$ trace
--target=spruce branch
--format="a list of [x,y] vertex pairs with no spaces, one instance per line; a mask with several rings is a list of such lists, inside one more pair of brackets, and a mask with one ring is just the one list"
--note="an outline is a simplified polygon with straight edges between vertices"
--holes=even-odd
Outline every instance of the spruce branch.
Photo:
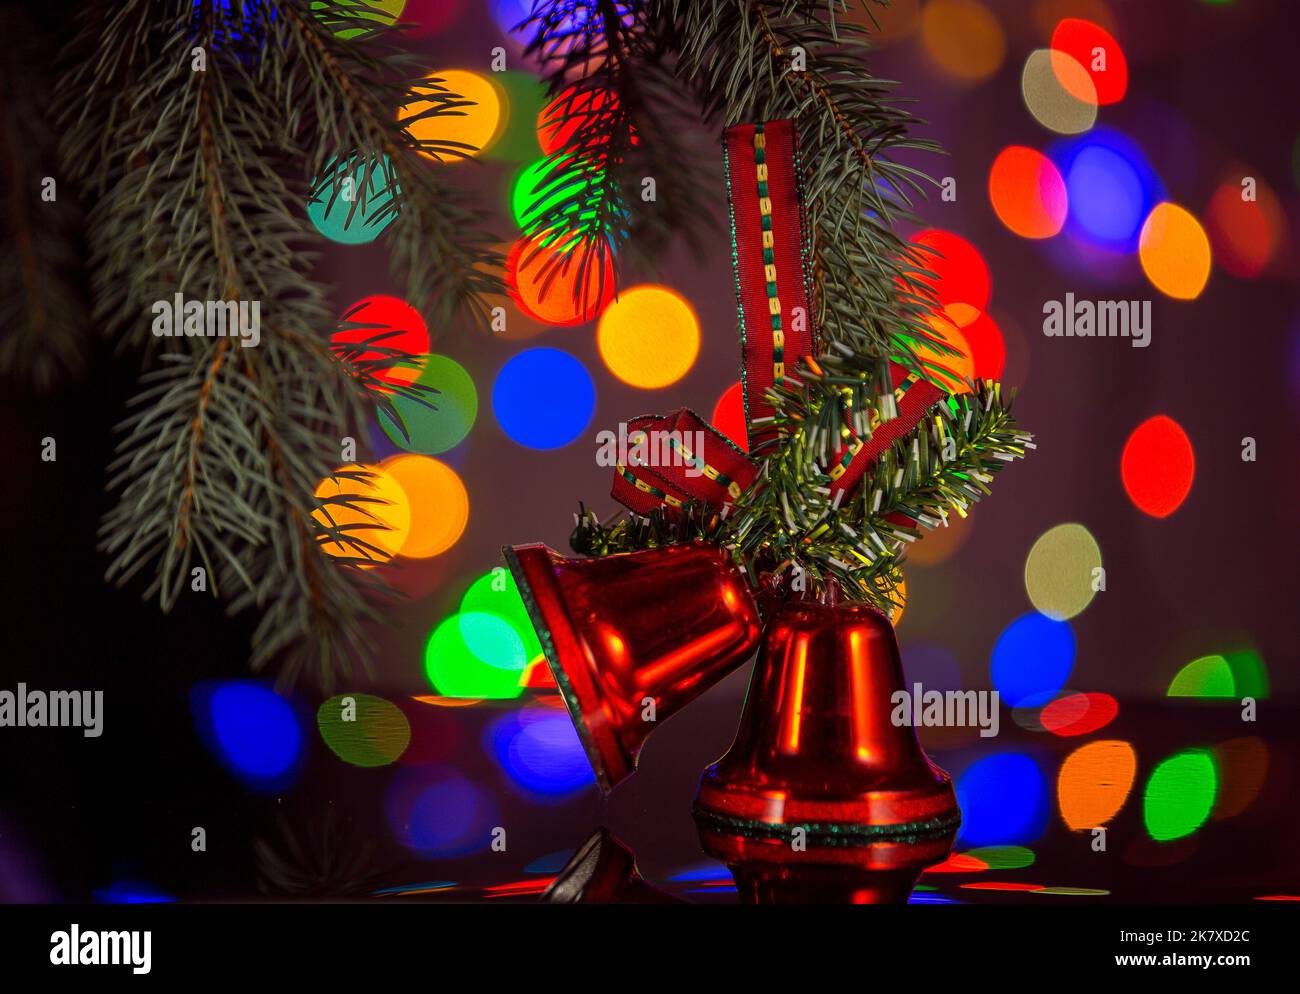
[[541,0],[515,31],[532,33],[526,53],[539,61],[551,96],[542,127],[565,139],[547,158],[547,165],[531,192],[542,205],[524,226],[534,243],[523,264],[543,255],[537,275],[544,296],[554,281],[572,268],[575,302],[584,313],[603,297],[608,273],[618,282],[627,260],[648,267],[673,237],[684,237],[696,250],[713,211],[705,193],[714,183],[688,127],[699,115],[672,71],[671,23],[662,20],[655,4],[599,0]]
[[87,344],[86,295],[79,266],[82,250],[79,233],[82,222],[80,206],[57,161],[58,137],[50,124],[49,99],[51,88],[48,51],[54,45],[44,23],[25,9],[0,9],[0,29],[7,41],[0,55],[0,220],[0,362],[0,373],[43,390],[84,368]]
[[[369,661],[363,625],[375,616],[373,595],[386,589],[366,568],[385,555],[359,533],[358,516],[382,519],[359,471],[336,471],[344,438],[392,400],[379,386],[384,371],[417,361],[376,334],[357,347],[329,343],[324,333],[332,323],[324,289],[307,274],[304,162],[323,163],[331,140],[349,127],[333,117],[335,131],[303,144],[304,121],[323,119],[301,108],[333,101],[337,87],[363,90],[348,74],[372,56],[355,52],[381,29],[356,42],[339,40],[311,19],[305,0],[228,6],[209,0],[168,3],[169,18],[158,18],[157,3],[126,0],[109,13],[99,4],[89,12],[74,50],[115,42],[114,52],[78,61],[60,83],[65,158],[98,200],[90,218],[98,319],[126,345],[143,349],[147,367],[126,421],[108,485],[118,499],[102,521],[101,538],[113,583],[143,580],[144,592],[168,611],[181,595],[205,589],[233,611],[259,610],[251,661],[255,669],[275,663],[282,684],[308,674],[326,689]],[[165,311],[175,293],[188,300],[257,304],[263,316],[259,341],[200,333],[161,338],[147,315]],[[401,131],[362,125],[342,157],[389,155],[407,208],[435,187],[416,179],[413,149],[392,145],[386,153],[364,145],[382,131],[392,142]],[[435,220],[465,258],[482,259],[462,247],[475,235],[442,210]],[[472,296],[492,281],[481,274],[440,284],[437,293]],[[350,492],[318,500],[316,486],[334,473],[350,482]],[[391,392],[430,403],[428,387],[398,384]],[[291,40],[325,56],[316,77]],[[105,147],[98,129],[111,119],[117,139]],[[421,215],[419,206],[399,219],[402,228]]]
[[[410,129],[431,119],[463,116],[473,104],[450,88],[442,78],[421,76],[411,55],[393,44],[394,28],[375,22],[376,9],[357,4],[323,0],[309,9],[305,0],[281,3],[279,16],[267,24],[268,46],[283,50],[287,57],[270,65],[266,80],[275,99],[294,109],[288,119],[289,140],[302,148],[312,181],[308,199],[317,199],[332,186],[328,163],[356,163],[365,174],[355,208],[370,223],[381,225],[397,215],[388,243],[393,268],[406,275],[408,300],[442,326],[461,310],[485,324],[491,310],[484,297],[502,292],[502,258],[493,246],[499,241],[488,226],[486,213],[463,194],[455,194],[439,176],[440,163],[472,155],[475,150],[461,143],[430,136],[417,138]],[[366,215],[366,199],[377,185],[386,202],[375,215]],[[357,38],[343,38],[345,29],[364,32]]]

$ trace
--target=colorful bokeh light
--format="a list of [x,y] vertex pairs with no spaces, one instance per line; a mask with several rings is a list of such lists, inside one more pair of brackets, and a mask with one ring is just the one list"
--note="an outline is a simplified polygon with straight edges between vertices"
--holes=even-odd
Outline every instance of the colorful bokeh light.
[[1159,843],[1190,836],[1206,822],[1214,805],[1218,784],[1218,770],[1212,754],[1205,749],[1191,749],[1165,759],[1153,770],[1145,788],[1143,808],[1144,823],[1150,836]]
[[1037,612],[1019,617],[1004,629],[993,649],[991,665],[992,680],[1004,701],[1011,707],[1036,707],[1044,704],[1063,687],[1072,670],[1075,654],[1075,638],[1068,622],[1053,619]]
[[1067,692],[1044,706],[1039,715],[1039,721],[1043,730],[1061,737],[1070,737],[1087,734],[1098,730],[1113,721],[1119,709],[1117,700],[1109,694],[1097,692],[1089,693]]
[[[338,328],[331,336],[331,344],[338,346],[370,346],[356,350],[358,354],[349,357],[358,362],[372,361],[389,357],[375,349],[400,351],[417,359],[429,352],[429,335],[425,321],[416,309],[399,298],[382,294],[365,297],[351,305],[341,316]],[[410,384],[420,376],[421,364],[394,365],[379,369],[374,374],[376,379],[389,386]],[[391,393],[384,385],[381,390]]]
[[1057,797],[1062,818],[1070,829],[1076,831],[1101,827],[1113,819],[1123,806],[1132,788],[1137,773],[1137,756],[1131,744],[1118,740],[1099,740],[1082,745],[1068,756],[1061,766],[1057,781]]
[[500,717],[489,727],[488,737],[491,750],[502,769],[514,784],[533,798],[563,800],[594,783],[594,775],[577,731],[567,712],[534,706]]
[[1206,220],[1214,257],[1227,272],[1240,278],[1253,279],[1264,273],[1278,256],[1286,237],[1286,221],[1283,206],[1271,187],[1258,175],[1248,178],[1245,184],[1240,176],[1226,179],[1216,190],[1206,209]]
[[964,303],[952,303],[943,308],[943,316],[956,327],[964,343],[964,351],[969,356],[974,378],[1000,380],[1006,365],[1006,347],[1000,327],[986,312]]
[[1091,602],[1097,591],[1099,574],[1102,564],[1101,551],[1095,539],[1085,526],[1077,523],[1066,523],[1051,528],[1037,539],[1026,560],[1024,576],[1026,590],[1033,605],[1040,613],[1057,620],[1069,619],[1081,613]]
[[520,675],[519,684],[523,687],[522,675],[528,664],[528,656],[520,634],[500,616],[485,612],[461,612],[457,616],[461,639],[472,654],[488,665]]
[[942,352],[928,341],[920,340],[914,344],[915,355],[926,364],[926,371],[931,380],[951,394],[969,393],[972,389],[971,383],[975,375],[974,361],[967,343],[960,330],[943,312],[931,314],[927,319],[933,337],[945,343],[953,352]]
[[1121,457],[1121,475],[1124,487],[1130,499],[1140,511],[1157,518],[1168,517],[1181,506],[1191,489],[1195,474],[1195,459],[1192,443],[1183,428],[1167,415],[1157,415],[1144,422],[1134,430],[1125,444]]
[[515,222],[523,232],[542,244],[550,244],[563,237],[568,227],[561,229],[552,222],[552,213],[562,204],[568,203],[563,212],[566,226],[573,226],[574,218],[584,231],[590,230],[597,220],[602,174],[589,169],[567,167],[568,159],[558,163],[542,157],[522,169],[512,189],[511,206]]
[[983,311],[989,306],[992,293],[992,282],[989,268],[980,252],[966,239],[952,232],[936,229],[927,229],[914,235],[910,241],[929,250],[922,253],[923,268],[933,275],[917,276],[917,282],[930,286],[940,306],[962,303]]
[[400,198],[400,187],[388,159],[385,155],[379,162],[356,157],[343,161],[331,160],[311,186],[312,194],[306,204],[308,218],[320,234],[337,243],[352,245],[366,244],[378,238],[398,216],[394,203],[395,198]]
[[1025,238],[1040,239],[1054,236],[1062,229],[1068,213],[1068,196],[1064,180],[1053,162],[1039,151],[1023,146],[1010,146],[999,153],[990,170],[988,186],[990,200],[997,216],[1010,231]]
[[299,769],[304,739],[302,724],[297,713],[288,700],[263,683],[249,679],[197,685],[192,692],[191,703],[201,739],[227,768],[253,789],[268,792],[280,791],[291,783]]
[[[96,903],[130,905],[171,903],[177,901],[176,897],[161,891],[151,885],[134,881],[115,881],[109,887],[94,891],[93,896]],[[43,903],[56,903],[51,901]]]
[[469,517],[469,497],[463,482],[455,471],[437,459],[414,454],[392,456],[381,464],[381,468],[401,489],[411,513],[407,531],[396,552],[407,559],[424,559],[442,554],[455,545],[466,529]]
[[[332,0],[336,5],[342,7],[352,6],[358,8],[353,15],[358,19],[374,22],[374,27],[347,27],[336,30],[339,38],[348,39],[363,35],[377,27],[390,26],[396,23],[406,6],[407,0]],[[318,17],[327,11],[329,5],[319,2],[312,2],[312,9],[318,11]],[[330,21],[331,27],[336,22]]]
[[1032,850],[1023,846],[986,846],[972,849],[963,854],[968,858],[978,860],[989,870],[1005,870],[1026,868],[1034,864],[1035,856]]
[[580,436],[590,423],[595,408],[595,387],[590,375],[580,361],[562,350],[550,348],[535,348],[520,353],[509,360],[498,375],[494,385],[492,399],[494,414],[503,431],[515,442],[528,448],[546,450],[559,448],[572,442]]
[[1200,222],[1185,208],[1169,202],[1162,202],[1154,207],[1142,227],[1139,238],[1139,256],[1143,270],[1154,287],[1168,296],[1182,300],[1190,300],[1198,297],[1208,281],[1212,263],[1210,242]]
[[322,702],[316,714],[317,726],[323,741],[343,761],[358,767],[373,768],[391,764],[401,757],[411,740],[411,725],[401,709],[383,698],[363,693],[348,693],[333,696]]
[[378,413],[378,422],[389,439],[398,447],[409,452],[436,455],[451,450],[466,438],[477,417],[478,409],[478,393],[472,378],[460,363],[444,355],[428,354],[421,357],[421,368],[416,370],[415,382],[438,392],[415,397],[398,395],[390,398],[395,418],[382,408]]
[[[487,75],[459,69],[430,72],[422,82],[415,85],[408,101],[399,111],[399,118],[413,139],[428,146],[420,153],[435,162],[454,163],[488,150],[506,129],[509,109],[500,86]],[[446,94],[453,94],[462,99],[447,103]]]
[[1027,57],[1021,76],[1021,93],[1027,109],[1037,122],[1048,130],[1065,135],[1075,135],[1088,131],[1096,124],[1097,104],[1094,85],[1086,69],[1070,56],[1047,49],[1037,49]]
[[517,305],[532,318],[550,325],[569,326],[581,324],[594,319],[615,296],[615,279],[612,255],[605,253],[603,260],[580,245],[565,249],[571,242],[547,244],[525,237],[517,242],[508,255],[506,265],[506,287]]
[[1050,810],[1047,782],[1037,763],[1027,755],[1007,752],[990,755],[977,760],[962,773],[955,786],[958,803],[962,812],[962,824],[958,834],[958,841],[969,846],[1024,845],[1037,841],[1047,827]]
[[500,618],[510,626],[519,637],[526,657],[530,664],[542,660],[542,648],[512,573],[503,567],[496,567],[476,579],[465,592],[460,603],[460,612],[465,613],[487,613]]
[[499,617],[483,612],[471,612],[447,617],[431,633],[425,648],[425,671],[430,684],[444,697],[486,699],[513,699],[521,694],[520,676],[527,663],[521,639],[511,626]]
[[1233,699],[1236,695],[1235,679],[1231,668],[1224,656],[1215,654],[1200,657],[1186,664],[1175,676],[1168,687],[1167,696],[1174,697],[1219,698]]
[[676,383],[691,369],[699,352],[700,340],[699,322],[693,307],[678,293],[666,287],[654,285],[643,285],[626,290],[606,308],[599,321],[597,336],[599,350],[606,365],[616,377],[629,385],[643,389],[657,389]]
[[598,126],[602,118],[618,112],[619,102],[617,94],[600,91],[578,92],[571,87],[562,92],[542,109],[537,116],[537,140],[543,154],[549,156],[562,149],[580,130],[584,132]]
[[1131,252],[1137,248],[1141,226],[1164,195],[1162,185],[1139,148],[1124,135],[1111,129],[1097,128],[1087,135],[1057,143],[1049,152],[1065,180],[1069,206],[1068,231],[1087,243],[1114,252]]
[[1062,85],[1079,99],[1087,99],[1089,92],[1098,104],[1107,105],[1120,101],[1126,92],[1128,79],[1127,61],[1119,44],[1105,29],[1090,21],[1079,18],[1067,18],[1060,21],[1052,35],[1051,44],[1052,50],[1069,56],[1088,73],[1092,85],[1088,90],[1076,92],[1077,83],[1072,73],[1059,78]]
[[953,78],[966,82],[976,82],[992,76],[1001,66],[1006,54],[1005,34],[996,16],[986,5],[978,0],[930,0],[921,13],[921,37],[924,50],[937,67]]
[[326,554],[350,561],[365,569],[390,560],[405,544],[411,528],[411,508],[406,491],[394,477],[379,466],[354,464],[340,468],[336,473],[366,473],[367,478],[328,476],[318,484],[313,496],[324,503],[312,513],[321,525],[337,527],[341,533],[337,541],[324,542],[321,547]]
[[749,451],[745,412],[743,384],[737,381],[724,392],[715,405],[710,421],[711,425],[745,452]]

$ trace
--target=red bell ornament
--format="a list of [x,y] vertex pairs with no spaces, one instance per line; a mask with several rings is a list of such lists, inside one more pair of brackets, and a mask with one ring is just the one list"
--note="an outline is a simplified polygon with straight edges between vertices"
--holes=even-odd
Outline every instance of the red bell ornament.
[[798,601],[785,604],[769,623],[747,695],[736,739],[727,753],[704,772],[694,810],[702,831],[743,839],[779,839],[815,847],[869,845],[884,841],[913,843],[952,835],[961,821],[950,777],[927,758],[911,725],[894,725],[892,695],[904,689],[901,662],[893,628],[884,615],[869,606]]
[[721,549],[705,543],[691,543],[588,559],[569,559],[540,544],[517,546],[503,550],[554,676],[575,724],[602,791],[607,792],[633,772],[641,746],[656,726],[753,656],[761,635],[758,609],[739,571]]
[[674,904],[682,901],[647,884],[637,869],[634,853],[606,829],[601,826],[576,851],[541,897],[541,903],[564,904]]
[[955,839],[955,829],[944,835],[912,841],[874,841],[867,844],[799,849],[781,838],[748,838],[733,833],[711,831],[701,819],[698,832],[705,853],[726,863],[733,877],[742,904],[906,904],[923,869],[947,859]]

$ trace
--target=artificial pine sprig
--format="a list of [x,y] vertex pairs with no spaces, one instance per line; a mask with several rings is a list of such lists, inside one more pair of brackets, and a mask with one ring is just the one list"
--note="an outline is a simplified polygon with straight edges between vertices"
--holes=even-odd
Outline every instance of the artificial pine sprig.
[[671,238],[683,238],[697,249],[707,220],[716,213],[705,192],[716,185],[704,164],[713,158],[710,151],[700,151],[690,137],[700,112],[673,71],[674,25],[661,4],[626,0],[540,0],[516,30],[532,37],[526,52],[540,62],[552,100],[542,124],[544,129],[564,137],[530,193],[540,205],[524,226],[535,245],[523,262],[542,256],[537,275],[545,294],[562,272],[571,278],[577,303],[583,312],[603,297],[609,271],[620,269],[629,255],[642,265],[652,263]]
[[40,11],[9,5],[0,10],[0,34],[7,40],[0,53],[0,189],[6,192],[0,198],[0,373],[42,389],[84,369],[89,342],[86,291],[79,264],[84,251],[80,238],[82,211],[58,161],[58,137],[48,110],[52,71],[49,56],[63,11],[54,6]]
[[[801,574],[808,592],[823,590],[833,582],[841,596],[870,603],[886,611],[897,605],[895,593],[908,546],[930,529],[947,526],[950,514],[963,518],[988,490],[994,474],[1033,448],[1032,437],[1016,428],[1010,401],[995,381],[977,381],[972,392],[954,395],[938,403],[925,421],[885,450],[848,500],[833,499],[822,453],[822,428],[814,418],[788,408],[781,412],[782,444],[763,462],[756,483],[724,511],[693,503],[680,510],[657,510],[647,517],[622,514],[604,522],[582,507],[571,542],[575,551],[592,556],[632,551],[685,541],[704,540],[726,547],[754,584],[765,576],[790,579]],[[899,524],[900,515],[916,524]]]
[[[499,289],[499,259],[477,211],[446,191],[422,157],[447,151],[441,144],[410,135],[412,118],[459,113],[464,102],[434,81],[425,81],[420,108],[399,122],[396,111],[416,83],[409,56],[395,55],[369,5],[301,0],[222,2],[216,0],[123,0],[89,6],[59,89],[64,158],[92,208],[90,230],[97,320],[124,344],[143,348],[147,369],[127,420],[108,486],[118,496],[100,528],[111,581],[139,579],[165,611],[193,591],[219,596],[230,611],[260,611],[251,651],[255,669],[274,664],[283,683],[308,673],[326,689],[369,658],[363,625],[375,616],[371,595],[384,587],[366,566],[383,557],[355,523],[375,499],[354,493],[318,499],[313,492],[340,465],[346,440],[397,395],[432,403],[431,392],[417,384],[380,387],[380,373],[413,360],[375,335],[361,347],[329,343],[334,322],[324,287],[312,279],[306,207],[329,163],[383,163],[359,188],[363,218],[379,212],[363,200],[381,194],[396,217],[388,238],[396,264],[407,271],[411,303],[437,319],[462,306],[485,315],[484,294]],[[253,348],[237,337],[154,337],[150,305],[179,293],[191,300],[259,303],[261,339]],[[337,473],[357,490],[364,474]]]

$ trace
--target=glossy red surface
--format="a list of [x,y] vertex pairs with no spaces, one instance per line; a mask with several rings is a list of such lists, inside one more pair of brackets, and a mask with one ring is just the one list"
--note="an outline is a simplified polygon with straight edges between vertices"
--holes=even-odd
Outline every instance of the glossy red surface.
[[600,827],[581,845],[543,894],[541,900],[546,903],[584,904],[625,903],[643,904],[682,903],[680,899],[652,887],[645,882],[637,867],[634,853],[604,827]]
[[759,642],[759,612],[739,572],[719,549],[705,544],[690,544],[584,560],[566,558],[543,545],[516,546],[506,554],[554,675],[581,736],[601,788],[607,792],[633,772],[637,756],[647,736],[659,724],[751,657]]
[[902,667],[893,628],[883,614],[864,606],[790,602],[770,622],[750,684],[736,739],[728,752],[705,771],[696,801],[697,814],[717,820],[746,823],[759,834],[786,831],[804,825],[809,836],[824,834],[846,835],[898,826],[899,835],[935,834],[938,823],[954,821],[958,813],[950,777],[928,760],[911,725],[894,725],[892,695],[903,689]]
[[860,846],[827,847],[796,850],[784,839],[756,839],[712,831],[701,825],[700,840],[705,853],[728,864],[741,902],[760,904],[874,904],[906,902],[924,868],[943,861],[951,850],[956,832],[915,842],[883,842]]

